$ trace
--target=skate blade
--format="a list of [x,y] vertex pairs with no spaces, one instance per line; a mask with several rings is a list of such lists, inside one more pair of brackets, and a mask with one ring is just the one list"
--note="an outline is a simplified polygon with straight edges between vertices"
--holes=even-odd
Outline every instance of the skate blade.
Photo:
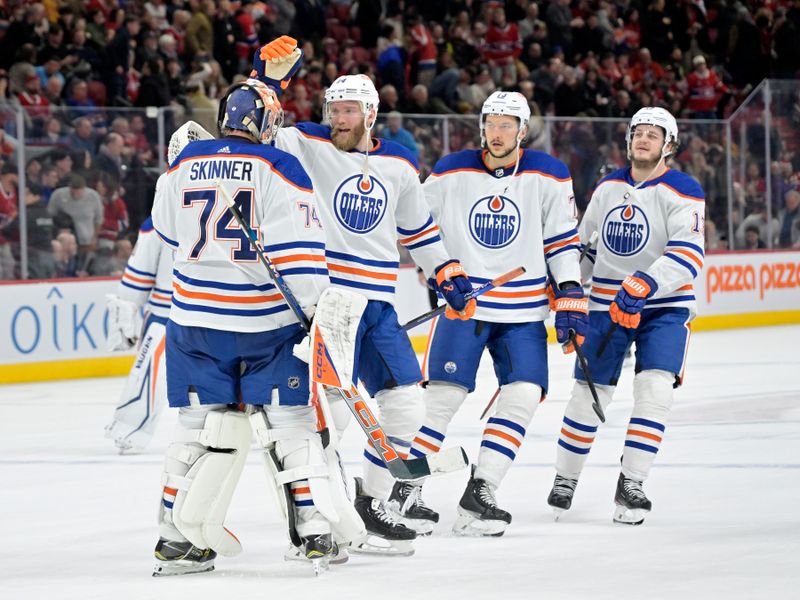
[[459,516],[453,526],[452,530],[455,535],[466,537],[499,537],[503,535],[508,524],[506,522],[497,520],[482,520],[471,514],[463,513],[459,510]]
[[411,540],[398,540],[392,541],[372,535],[368,535],[366,539],[350,548],[352,552],[358,554],[377,556],[400,557],[411,557],[415,552]]
[[649,512],[643,509],[630,509],[620,505],[616,505],[613,517],[613,521],[616,523],[630,525],[640,525],[643,523],[645,515]]
[[[289,562],[309,562],[309,560],[313,560],[304,555],[300,549],[290,544],[284,554],[284,561]],[[347,549],[343,547],[339,547],[339,553],[328,555],[328,565],[337,565],[346,563],[349,559],[349,555]]]
[[189,563],[186,561],[157,561],[152,574],[153,577],[174,576],[201,573],[213,571],[215,568],[213,561],[209,561],[204,563]]
[[317,557],[307,557],[310,562],[315,576],[318,576],[324,572],[329,570],[329,558],[326,556],[321,556]]
[[412,519],[404,517],[399,517],[397,520],[402,524],[416,532],[418,536],[428,536],[432,534],[434,527],[434,523],[430,521],[422,519]]
[[552,506],[553,510],[554,521],[557,522],[561,519],[560,518],[565,511],[565,509],[554,507],[553,508]]

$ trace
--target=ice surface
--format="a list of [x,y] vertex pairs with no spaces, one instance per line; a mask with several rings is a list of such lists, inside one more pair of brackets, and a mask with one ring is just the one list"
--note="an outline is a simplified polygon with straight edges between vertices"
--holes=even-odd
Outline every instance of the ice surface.
[[[0,599],[139,600],[150,598],[218,599],[359,598],[381,599],[636,598],[800,598],[800,355],[796,341],[800,326],[786,327],[699,333],[693,336],[684,388],[679,389],[662,448],[645,489],[655,508],[640,528],[612,524],[613,495],[631,400],[632,368],[628,367],[578,486],[572,509],[556,523],[545,500],[552,483],[557,434],[571,384],[571,361],[550,347],[551,391],[535,416],[516,462],[498,493],[499,505],[511,512],[515,520],[503,538],[463,539],[448,534],[467,473],[452,474],[427,482],[424,494],[427,503],[441,512],[442,520],[432,537],[416,541],[416,555],[410,558],[357,557],[315,580],[310,567],[281,560],[287,539],[267,491],[259,452],[251,452],[227,522],[242,541],[246,552],[233,559],[218,558],[214,573],[172,578],[151,578],[162,456],[176,418],[168,410],[151,447],[143,455],[119,456],[102,433],[123,382],[121,378],[0,386],[0,515]],[[475,458],[483,425],[477,420],[495,386],[490,362],[483,362],[478,387],[452,423],[447,444],[461,444]],[[344,438],[344,458],[351,474],[359,474],[362,433],[352,423]]]

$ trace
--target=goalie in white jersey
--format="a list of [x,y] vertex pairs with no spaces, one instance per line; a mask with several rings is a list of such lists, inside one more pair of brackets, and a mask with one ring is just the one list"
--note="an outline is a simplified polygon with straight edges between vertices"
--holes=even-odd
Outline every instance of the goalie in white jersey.
[[[527,269],[524,276],[479,297],[472,321],[438,320],[433,324],[424,363],[426,418],[413,443],[410,454],[419,457],[440,450],[449,423],[475,385],[475,377],[484,348],[490,351],[500,388],[492,417],[487,422],[474,471],[460,500],[454,533],[465,535],[502,535],[512,516],[498,507],[494,494],[515,459],[539,402],[544,398],[548,385],[546,318],[550,311],[546,289],[552,280],[557,306],[556,325],[560,342],[567,342],[570,328],[580,337],[584,334],[587,308],[580,280],[578,233],[571,177],[565,164],[542,152],[519,148],[528,131],[530,111],[524,96],[515,92],[494,92],[484,103],[480,120],[482,150],[464,150],[439,159],[424,186],[426,198],[449,250],[459,256],[475,284],[487,283],[494,275],[522,265]],[[422,526],[437,521],[439,515],[417,503],[407,505],[404,516]]]
[[[339,77],[325,92],[324,119],[327,124],[302,123],[279,131],[276,145],[297,157],[310,175],[320,200],[316,213],[309,215],[311,225],[323,223],[326,230],[326,258],[332,286],[358,291],[369,299],[358,330],[353,380],[358,378],[378,404],[381,424],[398,451],[407,452],[425,414],[418,382],[422,379],[419,365],[407,334],[401,328],[393,305],[399,266],[398,241],[405,246],[428,277],[433,277],[451,309],[451,318],[468,318],[474,308],[474,300],[467,302],[465,295],[472,288],[458,260],[450,260],[424,198],[415,156],[397,143],[370,137],[378,110],[378,95],[373,83],[365,74]],[[355,501],[368,532],[391,542],[408,542],[416,536],[414,531],[393,520],[384,508],[395,483],[382,460],[369,444],[364,453],[365,478]],[[256,57],[253,73],[276,89],[284,88],[303,57],[294,40],[285,36],[263,47]],[[331,397],[333,407],[342,404]],[[380,551],[370,545],[367,551]]]
[[[323,230],[309,225],[306,216],[313,213],[315,200],[311,181],[297,159],[269,145],[282,120],[282,109],[274,93],[259,81],[250,80],[232,87],[226,97],[220,139],[195,141],[182,150],[159,188],[153,210],[153,226],[166,245],[175,251],[172,305],[166,335],[168,401],[180,410],[176,441],[169,447],[165,464],[155,576],[211,570],[217,553],[232,557],[242,551],[239,541],[224,525],[225,515],[251,443],[251,424],[268,457],[276,487],[284,486],[292,542],[310,558],[322,560],[332,552],[331,521],[339,521],[329,474],[339,479],[338,464],[330,464],[317,430],[315,408],[310,405],[307,364],[293,355],[293,346],[304,340],[304,331],[269,276],[223,198],[232,198],[286,281],[303,310],[310,314],[328,281]],[[241,403],[249,408],[244,413],[237,408]]]
[[[108,346],[111,351],[128,350],[138,343],[138,352],[110,424],[106,427],[105,436],[113,440],[121,453],[130,450],[142,450],[151,440],[163,407],[167,402],[165,360],[165,332],[171,304],[172,284],[173,252],[162,243],[153,229],[152,218],[148,217],[140,227],[136,245],[118,285],[116,294],[108,294]],[[199,139],[212,139],[211,135],[193,121],[189,121],[171,136],[168,151],[168,164],[172,164],[178,155],[189,142]],[[139,327],[138,312],[144,310],[144,324]],[[157,190],[167,176],[162,173],[156,185]]]
[[[704,193],[695,178],[667,167],[665,161],[678,148],[678,126],[672,114],[661,108],[646,107],[637,112],[630,121],[625,139],[631,165],[605,176],[597,185],[580,226],[581,239],[587,241],[597,232],[597,248],[590,248],[585,263],[587,279],[591,275],[590,328],[583,346],[602,407],[611,401],[627,350],[635,340],[634,406],[625,440],[616,491],[614,521],[638,525],[652,506],[642,489],[663,438],[667,418],[673,399],[673,389],[681,384],[690,333],[689,323],[695,315],[694,281],[704,265]],[[576,367],[576,383],[564,417],[557,448],[556,477],[548,502],[559,512],[570,508],[577,481],[598,430],[599,420],[591,407],[592,399],[582,372]]]

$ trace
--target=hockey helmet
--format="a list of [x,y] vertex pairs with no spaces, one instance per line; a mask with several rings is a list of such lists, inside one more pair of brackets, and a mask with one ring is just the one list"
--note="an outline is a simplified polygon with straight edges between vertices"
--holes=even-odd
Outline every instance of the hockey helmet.
[[323,111],[323,121],[330,123],[330,103],[340,101],[356,101],[361,104],[364,115],[365,127],[369,130],[375,122],[367,123],[373,108],[377,114],[379,102],[379,96],[373,82],[368,76],[361,74],[359,75],[347,75],[338,77],[325,92]]
[[[657,126],[663,129],[664,133],[664,142],[661,153],[663,158],[675,152],[678,145],[678,132],[677,123],[674,117],[665,109],[658,107],[644,107],[635,113],[631,119],[626,134],[626,145],[628,158],[631,159],[631,144],[635,127],[643,124]],[[667,153],[667,145],[673,144],[672,149]]]
[[283,125],[283,110],[275,92],[261,81],[254,79],[247,80],[230,88],[226,95],[220,103],[217,124],[221,134],[225,128],[244,131],[250,134],[262,144],[268,144],[272,142],[278,129]]
[[487,98],[482,107],[480,121],[480,125],[481,147],[485,146],[486,142],[485,129],[485,120],[488,115],[505,115],[517,117],[520,123],[518,137],[518,141],[521,142],[525,134],[524,128],[528,125],[530,119],[531,113],[527,100],[520,92],[512,92],[496,91]]
[[190,120],[173,133],[169,141],[167,157],[168,163],[171,166],[184,148],[192,141],[205,140],[213,139],[213,136],[197,123]]

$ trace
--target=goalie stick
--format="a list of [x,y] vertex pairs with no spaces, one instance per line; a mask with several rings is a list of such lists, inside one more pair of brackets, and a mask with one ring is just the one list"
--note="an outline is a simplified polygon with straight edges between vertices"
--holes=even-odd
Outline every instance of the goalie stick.
[[[468,463],[468,457],[462,447],[450,448],[429,456],[407,460],[403,460],[388,440],[384,430],[373,413],[352,383],[347,390],[320,379],[323,370],[317,367],[327,366],[335,372],[323,340],[318,338],[312,349],[312,358],[315,362],[315,367],[312,371],[314,380],[335,389],[351,411],[377,453],[381,457],[390,473],[395,479],[408,481],[421,479],[437,473],[444,473],[464,468]],[[285,281],[273,264],[231,197],[218,180],[216,186],[234,217],[258,256],[259,262],[263,265],[301,325],[309,335],[313,335],[310,322]]]

